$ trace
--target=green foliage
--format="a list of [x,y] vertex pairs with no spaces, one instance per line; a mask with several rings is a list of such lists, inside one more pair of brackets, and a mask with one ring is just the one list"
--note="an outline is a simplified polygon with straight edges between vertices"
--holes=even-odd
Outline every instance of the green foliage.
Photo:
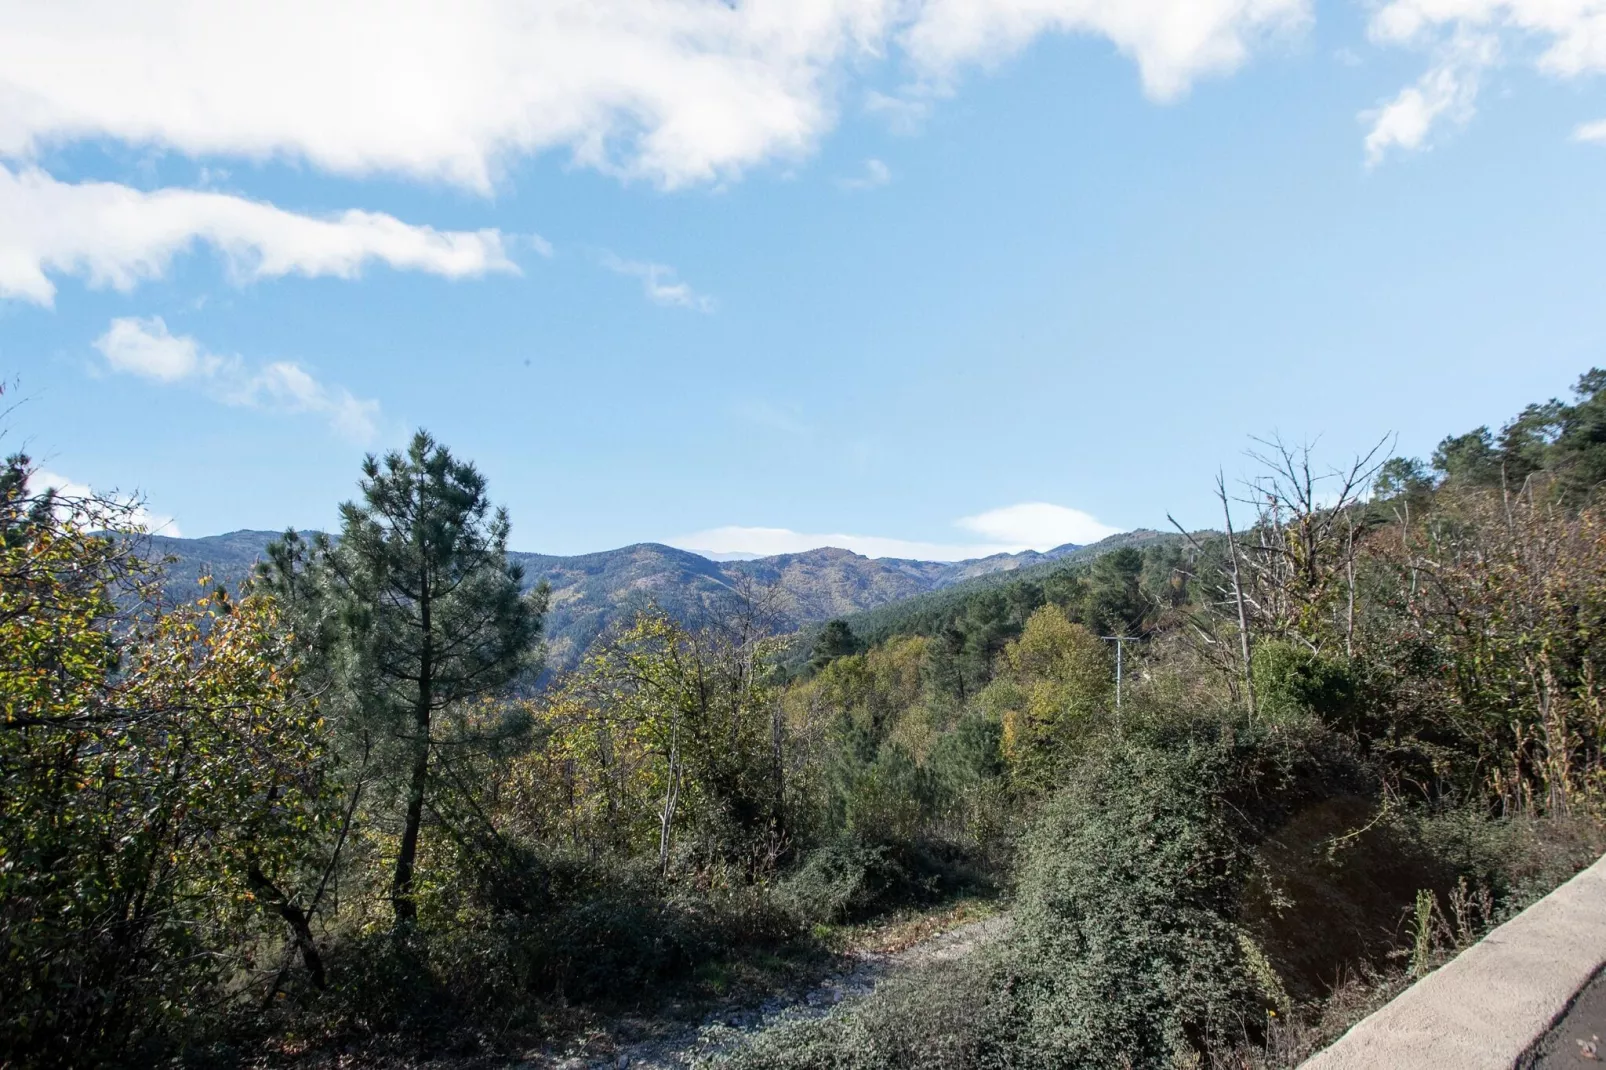
[[[578,780],[588,781],[606,812],[594,835],[614,848],[638,849],[650,843],[666,871],[674,845],[688,831],[699,856],[765,866],[786,833],[786,789],[774,664],[780,644],[763,632],[751,616],[735,616],[692,631],[660,612],[646,612],[592,655],[551,693],[537,714],[547,734],[545,750],[522,767],[551,788],[551,772],[567,780],[560,790],[571,794]],[[561,751],[564,766],[553,769],[551,758]]]
[[1348,727],[1353,723],[1355,706],[1360,697],[1352,666],[1341,658],[1315,652],[1295,642],[1272,639],[1258,643],[1253,655],[1253,677],[1259,713],[1280,721],[1309,714],[1334,727]]
[[1096,559],[1089,570],[1087,590],[1080,617],[1095,634],[1140,635],[1152,605],[1141,585],[1145,555],[1133,547],[1123,547]]
[[891,846],[865,844],[852,836],[846,836],[810,851],[801,864],[778,884],[775,901],[805,925],[861,920],[899,901],[908,901],[910,879]]
[[1380,467],[1373,485],[1374,495],[1385,500],[1403,497],[1419,499],[1433,487],[1433,477],[1422,462],[1416,458],[1392,457]]
[[1013,1053],[1012,1065],[1050,1067],[1161,1066],[1180,1054],[1198,1052],[1263,1020],[1274,995],[1258,982],[1246,934],[1236,923],[1238,897],[1253,867],[1253,849],[1288,813],[1344,775],[1335,753],[1320,740],[1231,730],[1204,721],[1179,736],[1113,741],[1107,752],[1083,766],[1050,806],[1028,840],[1015,923],[1002,967],[1009,1002],[1004,1043]]
[[836,659],[857,653],[863,648],[847,621],[837,618],[826,623],[811,646],[809,665],[811,670],[818,671]]
[[[866,1002],[777,1030],[726,1061],[749,1067],[1153,1067],[1254,1062],[1266,1023],[1331,995],[1335,976],[1427,969],[1598,853],[1606,758],[1601,636],[1606,634],[1606,523],[1591,497],[1606,468],[1606,373],[1590,372],[1572,402],[1531,405],[1501,429],[1447,439],[1434,456],[1438,485],[1419,462],[1395,457],[1325,507],[1306,451],[1278,446],[1250,529],[1187,540],[1144,532],[847,620],[837,594],[807,595],[823,630],[790,643],[771,623],[805,610],[727,583],[736,571],[676,558],[700,587],[662,609],[626,594],[660,550],[633,547],[631,567],[564,565],[571,590],[606,590],[609,610],[586,618],[588,654],[536,689],[544,593],[529,594],[479,473],[420,433],[407,452],[365,462],[361,501],[343,506],[340,540],[285,535],[247,598],[165,608],[129,537],[126,510],[29,493],[25,459],[0,470],[0,932],[0,1063],[147,1062],[273,1034],[292,1045],[391,1035],[412,1047],[535,1042],[555,1001],[617,1007],[693,986],[725,992],[742,959],[809,947],[809,930],[1012,885],[1014,930],[989,951],[885,984]],[[820,564],[850,587],[863,575],[839,550],[752,566],[770,578]],[[1107,635],[1136,635],[1117,712]]]
[[1481,427],[1460,436],[1448,437],[1439,444],[1432,457],[1432,465],[1452,485],[1488,486],[1499,485],[1502,469],[1500,456],[1495,447],[1493,436],[1487,427]]
[[405,453],[391,452],[381,461],[370,455],[363,462],[362,500],[341,505],[342,531],[338,544],[321,538],[309,550],[292,531],[270,551],[258,583],[295,614],[318,670],[339,689],[339,728],[371,757],[401,819],[390,894],[399,926],[415,919],[414,870],[437,749],[459,750],[474,743],[462,714],[473,700],[500,692],[539,668],[538,639],[546,603],[544,587],[526,596],[521,589],[522,571],[507,558],[508,517],[503,509],[491,514],[483,477],[420,430]]
[[273,947],[312,882],[330,814],[329,772],[315,703],[295,690],[296,656],[267,600],[202,599],[191,605],[125,614],[116,596],[152,586],[153,574],[128,550],[127,510],[114,504],[29,495],[26,458],[12,458],[0,490],[0,853],[0,928],[8,951],[0,968],[0,1064],[75,1065],[141,1061],[217,1024],[238,998],[260,998],[262,981],[274,974]]
[[1000,745],[1011,771],[1020,784],[1039,790],[1059,781],[1080,742],[1090,736],[1113,698],[1114,676],[1106,644],[1081,625],[1070,622],[1057,606],[1046,606],[1033,615],[1018,639],[1005,647],[997,676],[978,700],[978,706],[996,715],[1001,721]]
[[1443,440],[1435,452],[1432,463],[1451,487],[1518,488],[1535,473],[1550,476],[1563,496],[1575,502],[1585,500],[1606,477],[1606,372],[1593,368],[1576,382],[1572,405],[1556,400],[1529,405],[1495,436],[1485,427]]

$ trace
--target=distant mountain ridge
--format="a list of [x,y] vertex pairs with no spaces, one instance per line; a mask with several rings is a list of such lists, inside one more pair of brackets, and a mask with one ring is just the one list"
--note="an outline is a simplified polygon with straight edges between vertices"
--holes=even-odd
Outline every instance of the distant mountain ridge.
[[[527,584],[549,583],[553,593],[546,631],[552,668],[573,666],[593,640],[617,620],[652,602],[687,621],[718,608],[749,582],[774,590],[783,623],[799,628],[939,590],[978,577],[1044,565],[1090,549],[1071,543],[1045,552],[1027,551],[958,562],[938,562],[893,558],[871,559],[844,549],[826,547],[798,553],[722,561],[662,544],[644,543],[574,557],[512,552],[509,557],[523,566]],[[279,532],[245,530],[196,539],[150,536],[153,555],[169,558],[169,585],[175,589],[204,575],[233,589],[247,578]]]

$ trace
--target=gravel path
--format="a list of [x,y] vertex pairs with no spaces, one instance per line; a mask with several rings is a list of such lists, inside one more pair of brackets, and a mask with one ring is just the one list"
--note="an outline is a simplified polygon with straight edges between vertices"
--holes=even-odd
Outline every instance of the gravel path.
[[533,1070],[544,1065],[562,1070],[684,1070],[695,1058],[733,1047],[752,1036],[786,1022],[822,1017],[836,1006],[867,996],[888,975],[961,958],[1008,929],[1008,916],[999,916],[964,925],[893,953],[860,952],[847,970],[828,976],[804,993],[772,997],[756,1007],[724,1010],[705,1019],[700,1025],[688,1026],[648,1040],[620,1046],[607,1056],[573,1056],[544,1063],[524,1062],[517,1070]]

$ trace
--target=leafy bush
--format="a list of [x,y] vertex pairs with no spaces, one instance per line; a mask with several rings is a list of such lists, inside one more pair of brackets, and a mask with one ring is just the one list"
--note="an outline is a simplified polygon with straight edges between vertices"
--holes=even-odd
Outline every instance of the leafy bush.
[[808,852],[798,867],[778,882],[771,899],[804,925],[858,921],[901,906],[929,903],[966,891],[984,891],[991,886],[984,867],[959,846],[928,841],[871,844],[845,836]]
[[1289,755],[1280,736],[1241,737],[1229,729],[1161,746],[1122,742],[1078,771],[1028,838],[1015,927],[1003,965],[1003,983],[1010,996],[1004,1038],[1020,1066],[1087,1067],[1163,1065],[1176,1053],[1203,1049],[1212,1039],[1262,1019],[1273,996],[1254,976],[1254,954],[1234,920],[1237,895],[1251,868],[1250,845],[1256,829],[1230,806],[1286,777]]
[[[47,1066],[149,1061],[212,1025],[254,988],[285,935],[285,921],[306,916],[293,902],[315,865],[329,811],[328,757],[318,733],[317,709],[293,685],[296,663],[270,603],[203,598],[196,604],[129,615],[120,604],[152,581],[151,573],[131,556],[128,540],[94,533],[118,522],[116,508],[28,495],[26,458],[12,458],[0,477],[0,828],[0,1066]],[[318,955],[309,936],[301,946],[313,963]]]
[[1252,675],[1260,713],[1277,720],[1313,714],[1334,727],[1348,727],[1358,699],[1358,687],[1351,666],[1341,659],[1316,653],[1287,640],[1262,640],[1254,650]]

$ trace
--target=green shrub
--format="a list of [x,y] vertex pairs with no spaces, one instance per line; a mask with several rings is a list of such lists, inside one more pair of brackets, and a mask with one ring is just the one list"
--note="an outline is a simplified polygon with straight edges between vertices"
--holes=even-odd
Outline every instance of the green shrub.
[[1279,721],[1313,714],[1332,727],[1347,727],[1353,722],[1360,689],[1351,666],[1341,659],[1313,652],[1306,648],[1285,640],[1263,640],[1256,646],[1252,661],[1252,674],[1258,710],[1266,716]]
[[860,921],[899,907],[931,903],[962,892],[985,892],[993,889],[984,867],[962,846],[934,841],[866,843],[849,835],[809,851],[798,866],[776,884],[771,900],[803,925]]
[[949,1066],[1071,1068],[1156,1067],[1254,1039],[1269,1011],[1289,1001],[1273,964],[1239,919],[1245,890],[1258,868],[1257,848],[1300,813],[1333,798],[1359,796],[1367,785],[1365,771],[1337,738],[1313,723],[1248,730],[1208,719],[1175,717],[1136,726],[1127,739],[1109,738],[1076,768],[1026,838],[1012,933],[996,948],[961,964],[894,981],[856,1008],[837,1012],[821,1022],[790,1026],[731,1059],[736,1066],[856,1070],[860,1067]]
[[1004,969],[1010,1000],[1006,1042],[1022,1066],[1093,1067],[1164,1064],[1174,1052],[1201,1048],[1210,1037],[1264,1016],[1264,1005],[1247,967],[1231,908],[1249,862],[1237,831],[1221,806],[1234,770],[1229,749],[1209,742],[1179,751],[1123,746],[1082,770],[1054,801],[1028,839],[1016,922]]

